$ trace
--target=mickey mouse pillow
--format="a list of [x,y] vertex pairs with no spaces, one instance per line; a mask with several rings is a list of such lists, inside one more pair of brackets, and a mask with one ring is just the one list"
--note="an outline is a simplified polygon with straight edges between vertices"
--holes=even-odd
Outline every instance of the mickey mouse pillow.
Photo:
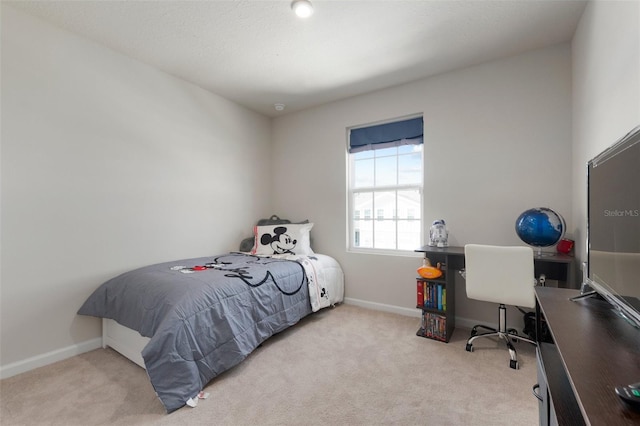
[[310,231],[313,227],[313,223],[306,223],[304,224],[284,224],[254,227],[254,237],[255,243],[251,254],[265,255],[286,254],[310,255],[314,253],[310,246]]

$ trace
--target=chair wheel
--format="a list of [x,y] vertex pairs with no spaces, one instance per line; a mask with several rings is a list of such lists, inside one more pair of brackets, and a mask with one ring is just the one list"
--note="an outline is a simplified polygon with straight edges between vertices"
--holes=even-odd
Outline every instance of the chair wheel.
[[467,343],[466,346],[466,351],[471,352],[473,352],[473,347],[471,343]]
[[510,368],[515,369],[519,369],[518,361],[516,360],[510,360]]

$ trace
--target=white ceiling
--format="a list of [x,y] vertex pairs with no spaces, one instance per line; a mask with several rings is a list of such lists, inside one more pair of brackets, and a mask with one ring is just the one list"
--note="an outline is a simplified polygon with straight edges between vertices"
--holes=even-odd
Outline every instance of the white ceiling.
[[[585,1],[565,0],[422,0],[313,0],[315,14],[304,21],[292,13],[289,0],[177,1],[3,1],[3,3],[37,16],[209,90],[265,115],[275,116],[503,57],[571,40],[585,5]],[[286,104],[285,111],[276,112],[274,103]]]

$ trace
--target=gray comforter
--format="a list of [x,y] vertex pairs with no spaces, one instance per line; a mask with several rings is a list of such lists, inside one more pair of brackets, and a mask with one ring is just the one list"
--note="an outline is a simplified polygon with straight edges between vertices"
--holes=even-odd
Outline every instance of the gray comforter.
[[171,412],[185,405],[188,400],[196,396],[211,379],[240,362],[266,339],[294,324],[311,312],[307,282],[302,266],[298,262],[234,253],[225,255],[177,261],[149,266],[125,273],[104,283],[90,296],[79,310],[79,314],[113,319],[151,339],[142,354],[151,383],[167,411]]

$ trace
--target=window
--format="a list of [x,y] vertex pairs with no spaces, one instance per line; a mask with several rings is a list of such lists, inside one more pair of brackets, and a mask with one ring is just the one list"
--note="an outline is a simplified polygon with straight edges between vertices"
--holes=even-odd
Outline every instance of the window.
[[412,251],[419,247],[422,240],[422,221],[423,167],[422,118],[413,119],[351,130],[349,140],[349,248],[357,250],[401,250]]

